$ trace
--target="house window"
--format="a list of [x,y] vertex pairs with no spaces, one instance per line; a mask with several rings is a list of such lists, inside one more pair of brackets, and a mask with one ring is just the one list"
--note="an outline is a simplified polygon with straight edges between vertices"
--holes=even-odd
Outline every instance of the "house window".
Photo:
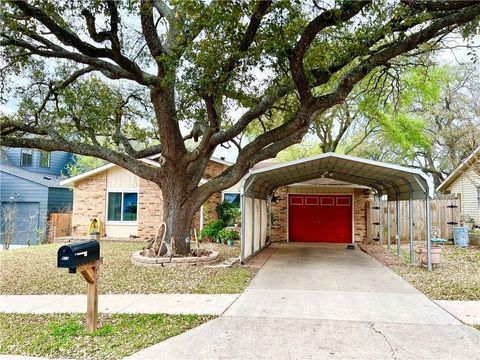
[[137,214],[138,192],[109,192],[108,194],[107,217],[107,221],[113,221],[130,222],[137,221]]
[[228,193],[224,193],[224,201],[226,201],[234,204],[240,207],[240,193],[234,193],[226,192]]
[[45,168],[49,168],[50,166],[50,160],[51,156],[50,152],[46,151],[40,151],[40,158],[39,163],[40,167]]
[[22,149],[21,152],[20,162],[20,166],[25,167],[33,166],[32,165],[33,150],[29,149]]

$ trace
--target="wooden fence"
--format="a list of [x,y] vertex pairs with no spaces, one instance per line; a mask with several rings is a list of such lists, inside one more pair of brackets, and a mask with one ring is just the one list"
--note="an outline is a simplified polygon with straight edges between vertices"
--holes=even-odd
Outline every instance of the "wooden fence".
[[48,237],[49,241],[53,241],[56,237],[62,237],[71,235],[71,213],[50,213],[48,220]]
[[[432,231],[432,235],[438,237],[445,239],[453,239],[452,228],[460,223],[460,199],[455,198],[453,195],[432,199],[430,202],[430,208]],[[412,200],[413,218],[413,240],[426,240],[426,227],[425,204],[425,200]],[[370,216],[366,216],[370,228],[367,232],[368,236],[368,241],[379,237],[380,226],[375,224],[379,222],[380,210],[374,207],[379,207],[379,200],[371,201],[367,205],[367,213],[370,212]],[[401,242],[409,242],[409,201],[400,201]],[[396,214],[396,204],[394,201],[389,203],[388,207],[390,212],[391,236],[391,242],[394,243],[397,235]],[[382,200],[382,217],[381,221],[383,230],[382,242],[387,243],[387,202]]]

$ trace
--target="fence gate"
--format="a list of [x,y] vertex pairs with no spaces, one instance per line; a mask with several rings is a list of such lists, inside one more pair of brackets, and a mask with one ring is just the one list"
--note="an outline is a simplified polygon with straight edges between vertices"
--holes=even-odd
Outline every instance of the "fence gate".
[[[453,240],[453,227],[457,226],[460,222],[460,205],[461,199],[457,198],[453,195],[448,194],[436,197],[430,201],[432,232],[435,232],[435,236],[446,239]],[[390,211],[390,239],[392,244],[395,243],[397,226],[395,212],[396,214],[395,202],[390,202],[388,207],[386,201],[382,201],[380,206],[378,200],[373,202],[371,209],[369,225],[372,230],[373,240],[379,241],[381,237],[383,243],[387,244],[387,212]],[[425,240],[426,229],[425,218],[425,201],[421,200],[412,200],[413,218],[413,238],[415,241],[420,240]],[[409,212],[408,201],[400,201],[400,217],[402,233],[401,242],[409,242]]]

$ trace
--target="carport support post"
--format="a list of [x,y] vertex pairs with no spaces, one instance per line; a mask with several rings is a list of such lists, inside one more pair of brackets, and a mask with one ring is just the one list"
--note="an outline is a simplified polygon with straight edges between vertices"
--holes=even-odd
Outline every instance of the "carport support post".
[[400,214],[400,208],[399,193],[397,190],[396,201],[396,215],[397,235],[397,256],[400,256],[401,248],[401,233]]
[[429,195],[430,194],[426,193],[426,199],[425,197],[426,205],[426,228],[427,250],[427,265],[428,271],[432,271],[432,259],[431,238],[431,232],[430,211],[430,200]]
[[263,200],[259,199],[259,245],[258,249],[260,249],[261,248],[262,236],[262,201]]
[[391,245],[391,227],[390,214],[390,210],[389,195],[387,195],[387,203],[386,201],[387,209],[387,249],[390,249]]
[[252,203],[251,201],[252,207],[252,213],[251,218],[252,222],[251,237],[251,254],[252,256],[254,252],[254,248],[255,228],[255,197],[253,189],[254,185],[252,182],[252,187],[251,191],[252,197]]
[[272,199],[270,195],[269,199],[269,203],[268,220],[269,238],[269,242],[272,242]]
[[383,244],[383,227],[382,220],[383,214],[382,197],[380,194],[378,198],[379,200],[379,241],[382,246]]
[[409,202],[409,231],[410,251],[410,262],[414,262],[414,252],[413,233],[413,208],[412,195],[412,191],[410,191]]

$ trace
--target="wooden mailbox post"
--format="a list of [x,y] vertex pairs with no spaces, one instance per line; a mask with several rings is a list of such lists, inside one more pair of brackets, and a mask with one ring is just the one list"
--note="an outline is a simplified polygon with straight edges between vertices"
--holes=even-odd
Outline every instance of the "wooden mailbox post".
[[92,332],[97,329],[98,315],[98,279],[99,267],[102,262],[100,255],[100,246],[99,242],[95,240],[64,245],[59,248],[57,255],[57,267],[62,268],[68,268],[70,273],[75,273],[80,272],[83,277],[87,282],[87,331]]
[[97,329],[98,317],[98,278],[99,266],[102,262],[102,257],[99,260],[81,265],[77,269],[82,275],[87,282],[87,329],[90,333]]

